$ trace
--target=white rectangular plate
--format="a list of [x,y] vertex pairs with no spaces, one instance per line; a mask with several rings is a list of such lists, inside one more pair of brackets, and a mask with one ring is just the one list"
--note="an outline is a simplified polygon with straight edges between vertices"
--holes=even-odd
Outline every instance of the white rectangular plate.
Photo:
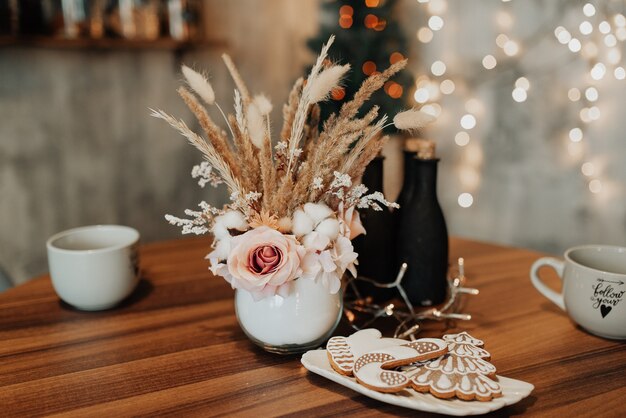
[[502,396],[487,402],[473,401],[464,401],[456,399],[450,400],[439,399],[429,394],[420,393],[410,389],[394,394],[389,394],[373,391],[361,385],[352,377],[341,375],[333,370],[328,360],[326,350],[311,350],[303,355],[301,361],[305,368],[312,372],[342,385],[364,395],[377,400],[398,406],[417,410],[458,416],[477,415],[497,410],[505,406],[515,404],[530,394],[534,388],[532,384],[518,380],[497,376],[502,389]]

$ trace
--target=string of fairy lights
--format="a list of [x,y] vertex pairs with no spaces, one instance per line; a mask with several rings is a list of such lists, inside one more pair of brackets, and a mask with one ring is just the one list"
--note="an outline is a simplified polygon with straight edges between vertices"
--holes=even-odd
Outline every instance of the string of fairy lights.
[[[589,125],[602,118],[599,82],[612,75],[615,80],[624,80],[626,76],[622,54],[622,44],[626,37],[626,19],[621,10],[616,11],[616,6],[623,9],[626,3],[622,0],[608,0],[585,3],[570,2],[567,9],[575,8],[573,17],[579,21],[578,27],[559,22],[557,27],[544,27],[525,39],[517,39],[510,33],[515,21],[510,9],[510,0],[502,0],[503,5],[495,14],[498,31],[493,52],[484,56],[476,66],[482,65],[482,71],[490,73],[509,70],[540,41],[550,37],[552,30],[556,41],[568,48],[576,59],[582,59],[586,63],[587,73],[565,92],[571,104],[570,109],[577,113],[572,126],[567,132],[567,153],[580,162],[580,171],[586,180],[589,191],[595,195],[607,192],[605,185],[611,181],[602,178],[601,167],[585,154],[583,143]],[[422,106],[423,111],[438,116],[442,113],[441,96],[453,95],[464,102],[464,112],[457,115],[460,128],[454,138],[456,145],[463,149],[462,166],[459,170],[459,179],[464,190],[458,196],[458,205],[464,208],[471,207],[475,199],[473,194],[480,184],[480,170],[482,162],[482,153],[479,146],[474,143],[470,134],[480,122],[480,115],[484,113],[484,104],[474,96],[480,82],[465,80],[462,74],[452,74],[442,57],[430,63],[428,75],[424,74],[417,76],[413,100]],[[426,11],[426,24],[417,30],[416,37],[423,44],[428,44],[439,34],[446,30],[446,13],[448,6],[447,0],[416,0]],[[541,94],[540,90],[531,92],[531,74],[518,76],[511,88],[512,99],[517,103],[524,103],[530,94]],[[566,13],[562,12],[558,18],[565,21]]]

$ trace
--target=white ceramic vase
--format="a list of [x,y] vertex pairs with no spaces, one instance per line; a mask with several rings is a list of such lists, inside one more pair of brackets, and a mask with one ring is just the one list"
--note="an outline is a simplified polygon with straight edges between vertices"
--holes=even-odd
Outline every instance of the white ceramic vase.
[[286,298],[278,295],[255,301],[249,292],[239,289],[235,292],[235,306],[237,318],[241,327],[247,336],[255,343],[267,351],[282,354],[288,354],[301,353],[318,347],[329,338],[337,326],[342,314],[343,301],[341,291],[332,295],[321,283],[306,279],[298,279],[294,281],[291,293]]

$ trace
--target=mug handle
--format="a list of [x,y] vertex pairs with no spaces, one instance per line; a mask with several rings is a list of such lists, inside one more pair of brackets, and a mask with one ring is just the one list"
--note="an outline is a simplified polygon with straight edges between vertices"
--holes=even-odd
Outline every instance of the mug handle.
[[562,282],[563,278],[564,262],[555,258],[549,257],[545,257],[539,259],[532,264],[530,275],[531,281],[535,288],[544,296],[563,310],[567,310],[565,308],[563,296],[561,293],[558,293],[548,287],[542,282],[537,273],[540,268],[544,266],[552,267],[556,272]]

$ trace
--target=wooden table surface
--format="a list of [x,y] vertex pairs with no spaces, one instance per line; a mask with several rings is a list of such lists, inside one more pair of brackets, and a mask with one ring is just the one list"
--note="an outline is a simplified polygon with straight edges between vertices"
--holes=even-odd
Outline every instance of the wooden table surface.
[[[143,281],[130,299],[114,310],[93,313],[77,311],[60,302],[54,293],[49,278],[44,276],[0,294],[0,416],[32,416],[62,414],[71,416],[182,415],[304,416],[349,415],[437,416],[394,407],[369,399],[303,369],[298,357],[283,357],[263,352],[247,340],[235,319],[232,289],[221,279],[212,277],[203,258],[208,249],[208,238],[194,238],[144,245],[141,254]],[[486,343],[499,374],[533,383],[536,391],[519,403],[496,412],[491,416],[626,416],[626,344],[594,337],[575,327],[561,311],[537,293],[530,283],[527,272],[539,253],[453,238],[451,245],[451,257],[465,256],[468,285],[481,289],[479,296],[467,297],[465,310],[474,316],[470,322],[459,322],[451,331],[466,330]],[[440,323],[431,325],[424,336],[441,335]],[[345,335],[349,332],[344,323],[336,333]]]

